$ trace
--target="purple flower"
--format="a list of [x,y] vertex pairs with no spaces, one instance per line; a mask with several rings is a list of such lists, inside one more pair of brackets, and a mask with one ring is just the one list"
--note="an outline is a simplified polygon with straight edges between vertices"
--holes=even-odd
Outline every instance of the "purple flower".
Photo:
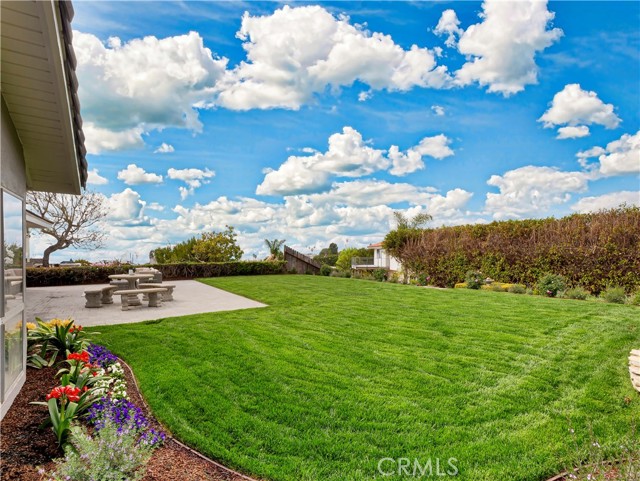
[[103,368],[106,368],[111,365],[117,362],[118,358],[110,351],[106,347],[92,343],[88,346],[87,350],[89,354],[90,363],[99,365]]
[[97,402],[93,404],[89,410],[87,417],[88,421],[94,425],[96,431],[100,430],[108,423],[115,425],[118,433],[127,433],[134,430],[140,434],[139,442],[153,446],[163,443],[165,439],[166,435],[149,427],[149,422],[142,412],[140,408],[126,399],[114,400],[108,397],[103,397]]

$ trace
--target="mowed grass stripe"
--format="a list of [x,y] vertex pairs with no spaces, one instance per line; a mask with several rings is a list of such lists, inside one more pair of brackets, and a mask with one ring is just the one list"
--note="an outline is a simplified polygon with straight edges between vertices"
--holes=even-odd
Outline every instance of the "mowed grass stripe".
[[204,282],[269,304],[268,308],[170,318],[160,322],[101,327],[100,341],[130,362],[155,413],[181,440],[236,469],[271,480],[378,480],[377,461],[384,457],[426,460],[457,458],[461,480],[540,480],[557,472],[570,461],[569,420],[585,446],[589,438],[589,425],[602,445],[617,445],[630,430],[632,416],[638,414],[638,399],[629,382],[626,361],[629,350],[638,345],[638,308],[490,292],[428,289],[355,280],[304,276],[266,276],[209,279]]

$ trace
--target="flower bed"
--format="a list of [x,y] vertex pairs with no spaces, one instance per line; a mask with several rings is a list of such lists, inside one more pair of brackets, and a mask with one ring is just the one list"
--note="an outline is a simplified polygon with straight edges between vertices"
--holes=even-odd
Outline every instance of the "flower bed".
[[115,355],[103,347],[91,343],[89,337],[81,326],[76,326],[72,320],[52,320],[46,323],[38,319],[37,325],[30,324],[28,331],[29,364],[35,368],[53,365],[58,359],[58,364],[67,364],[55,374],[59,384],[50,390],[44,401],[36,401],[31,404],[47,405],[49,416],[43,425],[50,425],[59,446],[64,449],[64,458],[55,460],[55,469],[49,470],[41,467],[39,473],[51,480],[72,479],[103,479],[116,475],[126,479],[139,479],[144,475],[145,467],[154,449],[164,442],[166,434],[150,427],[148,421],[139,408],[127,400],[127,388],[122,366]]
[[[0,455],[2,459],[1,480],[39,481],[62,479],[87,479],[88,460],[93,460],[92,479],[111,479],[114,469],[134,471],[135,475],[129,478],[147,481],[246,480],[250,479],[205,458],[164,434],[164,430],[151,415],[138,390],[130,369],[105,347],[89,343],[89,336],[71,321],[58,319],[47,322],[27,323],[31,335],[29,355],[42,352],[42,332],[36,343],[32,330],[50,328],[54,334],[56,327],[66,329],[66,335],[81,332],[86,342],[82,350],[65,354],[58,352],[56,366],[28,367],[26,383],[2,422],[2,436],[0,440]],[[65,456],[52,429],[40,426],[50,415],[47,408],[33,403],[54,401],[59,408],[63,399],[67,410],[70,404],[79,402],[82,394],[89,391],[71,384],[63,385],[63,377],[70,378],[96,372],[91,378],[104,378],[93,384],[91,389],[99,390],[97,399],[83,415],[75,417],[70,423],[68,440],[75,446],[76,452],[68,450]],[[48,365],[54,353],[52,349],[45,351],[44,358]],[[121,396],[117,395],[119,386],[125,386]],[[132,458],[140,467],[131,464]]]

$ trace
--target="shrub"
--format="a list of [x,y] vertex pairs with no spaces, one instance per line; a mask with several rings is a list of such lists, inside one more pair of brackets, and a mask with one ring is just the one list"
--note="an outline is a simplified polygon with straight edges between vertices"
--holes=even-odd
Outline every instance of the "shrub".
[[629,303],[636,306],[640,306],[640,290],[637,290],[630,298]]
[[484,283],[483,277],[481,272],[472,270],[468,270],[466,274],[465,279],[466,287],[469,289],[479,289]]
[[524,294],[528,291],[527,290],[525,286],[520,284],[513,284],[508,288],[508,292],[510,293],[519,294]]
[[490,285],[492,291],[497,292],[505,292],[508,290],[504,288],[502,284],[498,283],[492,283],[491,286]]
[[53,480],[96,481],[111,481],[140,480],[145,474],[145,466],[151,456],[153,449],[152,445],[139,441],[139,436],[135,430],[121,430],[112,424],[108,424],[93,437],[89,436],[84,428],[78,426],[72,427],[70,440],[73,447],[65,448],[65,458],[56,462],[57,466],[52,476]]
[[572,286],[579,285],[596,295],[608,285],[620,285],[629,293],[640,288],[640,207],[621,207],[596,213],[575,214],[559,219],[554,218],[499,221],[490,223],[425,229],[397,246],[394,254],[405,266],[415,271],[429,272],[432,278],[431,284],[442,287],[453,287],[455,282],[464,279],[467,270],[480,270],[487,277],[532,285],[547,271],[565,276]]
[[626,293],[622,287],[616,287],[610,286],[600,295],[605,301],[609,303],[624,304],[626,300]]
[[379,282],[382,282],[386,280],[387,276],[387,271],[384,269],[375,269],[372,274],[374,279]]
[[321,266],[320,273],[323,276],[330,276],[332,272],[334,269],[330,266],[326,264],[325,264]]
[[573,288],[569,289],[565,292],[565,297],[569,299],[582,300],[586,300],[586,299],[590,293],[583,288],[578,286],[578,287]]
[[109,275],[126,273],[130,269],[137,267],[152,267],[162,272],[164,280],[187,279],[228,276],[281,274],[285,271],[286,261],[239,261],[237,262],[203,263],[152,264],[140,266],[124,265],[116,266],[53,268],[27,268],[27,287],[36,287],[90,284],[110,283]]
[[330,275],[330,277],[350,278],[351,277],[351,273],[349,271],[333,270]]
[[400,283],[400,274],[397,272],[391,272],[388,277],[387,281],[391,283]]
[[541,295],[545,295],[549,297],[555,297],[558,293],[558,291],[566,290],[566,280],[563,276],[549,273],[544,275],[539,279],[538,284],[538,290]]

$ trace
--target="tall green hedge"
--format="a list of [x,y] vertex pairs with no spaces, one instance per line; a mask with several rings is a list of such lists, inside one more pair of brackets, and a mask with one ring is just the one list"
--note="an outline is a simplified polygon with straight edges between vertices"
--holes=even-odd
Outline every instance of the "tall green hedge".
[[640,207],[622,207],[590,214],[576,214],[559,219],[554,218],[497,222],[483,224],[427,229],[407,239],[397,253],[402,263],[415,273],[427,275],[435,285],[451,287],[457,282],[463,281],[467,270],[478,270],[497,281],[533,285],[545,273],[561,274],[567,278],[571,286],[581,286],[596,294],[610,285],[623,286],[628,293],[640,287]]
[[[236,261],[238,262],[210,263],[148,264],[143,267],[153,267],[163,272],[163,280],[189,279],[226,276],[280,274],[284,272],[285,261]],[[110,282],[108,275],[126,273],[130,269],[141,266],[119,265],[121,266],[92,267],[27,268],[27,287],[37,287],[86,284],[105,284]]]

